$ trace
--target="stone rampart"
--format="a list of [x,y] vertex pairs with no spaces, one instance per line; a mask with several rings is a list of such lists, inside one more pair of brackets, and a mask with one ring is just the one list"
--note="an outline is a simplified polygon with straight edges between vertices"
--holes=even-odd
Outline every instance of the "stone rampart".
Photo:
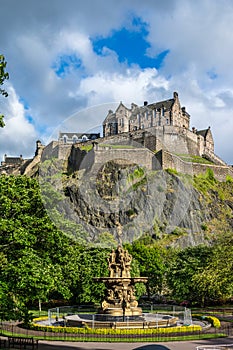
[[99,143],[114,144],[132,144],[136,146],[138,144],[143,146],[147,148],[152,151],[163,149],[172,152],[176,151],[177,154],[185,154],[189,153],[195,155],[200,155],[200,143],[203,143],[204,141],[203,137],[199,136],[191,131],[184,128],[179,127],[175,126],[160,126],[156,127],[153,127],[115,135],[109,136],[98,140]]
[[195,163],[186,162],[177,156],[168,152],[161,150],[156,155],[156,157],[158,161],[157,169],[168,169],[166,168],[176,169],[178,172],[191,175],[205,174],[207,170],[208,169],[212,169],[214,173],[215,178],[220,181],[224,181],[226,180],[226,176],[229,175],[233,178],[233,169],[230,167],[226,165],[207,164]]
[[109,147],[99,147],[95,152],[95,164],[103,164],[110,161],[117,160],[125,160],[132,164],[137,164],[146,168],[150,170],[154,169],[153,168],[154,157],[154,153],[145,148],[130,148],[124,149],[122,148],[116,149]]
[[45,145],[44,151],[43,149],[41,160],[44,161],[47,159],[54,158],[58,158],[58,153],[59,147],[58,149],[59,142],[57,141],[51,141],[46,147]]
[[68,157],[72,147],[72,145],[68,144],[64,144],[58,141],[51,141],[48,145],[44,147],[42,154],[42,161],[45,161],[46,159],[57,158],[61,160],[66,160]]
[[203,156],[218,165],[226,165],[224,166],[228,165],[218,156],[214,153],[209,151],[209,150],[205,148],[203,152]]

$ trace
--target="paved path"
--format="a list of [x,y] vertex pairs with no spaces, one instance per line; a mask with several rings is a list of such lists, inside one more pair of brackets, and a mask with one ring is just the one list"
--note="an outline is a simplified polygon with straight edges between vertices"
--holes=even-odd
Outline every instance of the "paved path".
[[83,350],[87,349],[92,350],[196,350],[196,347],[202,345],[232,344],[233,344],[233,336],[228,338],[224,338],[209,340],[185,341],[174,342],[152,343],[108,343],[72,342],[66,342],[56,341],[58,342],[39,341],[39,350]]

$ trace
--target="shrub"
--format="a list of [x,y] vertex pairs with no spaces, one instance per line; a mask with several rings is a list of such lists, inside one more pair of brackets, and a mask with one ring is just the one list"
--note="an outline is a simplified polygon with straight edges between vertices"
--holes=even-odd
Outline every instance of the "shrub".
[[165,169],[168,174],[173,175],[178,175],[178,173],[176,169],[168,168],[166,169]]
[[233,179],[230,175],[226,175],[226,183],[233,183]]
[[64,333],[77,334],[81,334],[114,335],[124,335],[147,334],[166,334],[184,332],[197,332],[202,330],[201,326],[198,325],[180,326],[164,328],[137,329],[122,329],[102,328],[98,328],[94,329],[86,327],[86,328],[73,327],[51,326],[42,325],[34,322],[36,322],[43,319],[42,318],[38,318],[33,320],[34,321],[30,326],[30,328],[36,330],[45,332]]
[[193,314],[192,316],[199,319],[208,321],[212,326],[216,328],[220,328],[221,327],[221,323],[220,323],[219,319],[213,316],[205,315],[197,314]]

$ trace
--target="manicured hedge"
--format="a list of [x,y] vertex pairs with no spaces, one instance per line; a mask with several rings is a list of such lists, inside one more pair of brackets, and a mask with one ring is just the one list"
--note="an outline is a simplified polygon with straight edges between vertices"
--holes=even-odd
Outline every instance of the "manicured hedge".
[[201,320],[205,320],[209,322],[212,326],[216,328],[220,328],[221,326],[220,320],[216,317],[207,315],[195,314],[194,314],[191,316]]
[[104,328],[98,329],[73,327],[51,326],[42,325],[35,322],[37,322],[47,319],[45,318],[38,318],[33,320],[33,322],[30,326],[30,328],[36,330],[46,332],[62,333],[79,334],[91,334],[114,335],[123,335],[146,334],[169,334],[174,333],[193,332],[197,332],[202,330],[201,326],[197,325],[184,326],[180,326],[164,328],[137,329],[118,329]]

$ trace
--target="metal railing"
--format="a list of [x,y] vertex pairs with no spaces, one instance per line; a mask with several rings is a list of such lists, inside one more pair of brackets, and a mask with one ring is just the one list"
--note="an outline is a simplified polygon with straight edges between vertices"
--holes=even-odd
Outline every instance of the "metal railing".
[[[64,326],[64,331],[60,332],[51,331],[40,331],[27,329],[23,328],[20,324],[12,324],[8,322],[2,322],[0,325],[0,335],[7,336],[11,336],[34,337],[38,339],[45,340],[54,340],[81,341],[90,341],[113,342],[117,341],[121,342],[125,341],[130,342],[131,340],[136,341],[148,342],[165,341],[172,341],[179,337],[179,340],[187,339],[187,336],[194,336],[198,339],[201,339],[204,334],[223,334],[227,337],[233,335],[233,325],[229,325],[222,327],[219,329],[212,329],[205,331],[186,332],[180,331],[179,332],[175,331],[172,333],[167,333],[165,328],[164,332],[160,332],[157,334],[151,334],[144,332],[140,329],[134,329],[133,334],[107,334],[108,332],[97,334],[95,332],[91,333],[90,330],[83,328],[81,333],[68,333]],[[222,349],[218,347],[198,347],[197,350],[212,349]],[[227,349],[226,345],[223,349],[226,350]],[[228,348],[232,350],[232,347]]]

